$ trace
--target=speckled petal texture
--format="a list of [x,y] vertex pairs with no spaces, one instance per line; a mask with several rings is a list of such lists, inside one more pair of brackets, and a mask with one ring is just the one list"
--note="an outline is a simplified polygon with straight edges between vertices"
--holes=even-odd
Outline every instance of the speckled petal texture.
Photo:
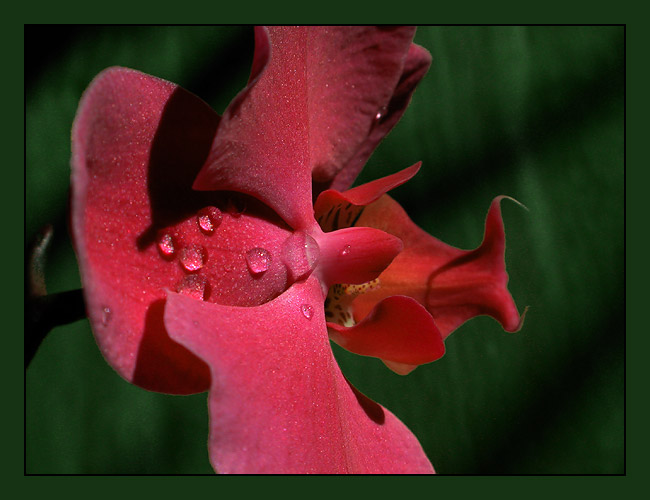
[[408,429],[388,411],[359,393],[343,376],[334,358],[323,328],[324,321],[320,283],[311,277],[274,300],[256,308],[223,307],[174,294],[170,295],[165,312],[165,323],[173,338],[203,358],[212,368],[212,384],[209,401],[210,419],[210,457],[215,470],[222,473],[433,473],[433,469],[416,439]]

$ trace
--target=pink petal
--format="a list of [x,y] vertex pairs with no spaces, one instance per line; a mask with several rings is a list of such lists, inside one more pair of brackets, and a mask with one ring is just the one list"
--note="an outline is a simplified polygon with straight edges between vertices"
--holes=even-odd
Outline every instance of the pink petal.
[[305,230],[312,225],[312,175],[317,182],[329,182],[358,151],[367,138],[376,115],[389,104],[402,75],[415,28],[337,27],[276,27],[256,31],[256,51],[251,82],[226,111],[208,161],[196,180],[194,187],[201,190],[233,190],[253,195],[273,208],[292,228]]
[[331,339],[342,347],[357,354],[379,358],[384,361],[415,366],[437,360],[444,355],[445,349],[442,337],[429,313],[425,308],[412,298],[403,296],[391,296],[379,302],[363,320],[352,327],[346,327],[333,323],[328,323]]
[[394,174],[383,177],[350,189],[342,193],[342,197],[350,203],[357,205],[367,205],[379,199],[382,195],[395,188],[403,184],[415,176],[421,167],[421,161],[412,166],[404,169]]
[[[429,69],[431,62],[431,56],[427,50],[413,43],[409,49],[406,61],[398,84],[387,106],[379,110],[366,138],[361,144],[355,154],[335,176],[329,184],[329,189],[341,190],[346,189],[351,185],[378,145],[400,119],[410,102],[411,97],[417,85]],[[326,186],[321,185],[321,190]]]
[[178,294],[169,294],[165,314],[165,323],[173,338],[204,359],[211,369],[212,383],[209,395],[210,426],[209,449],[212,464],[217,472],[228,473],[433,473],[432,468],[415,437],[395,416],[354,389],[341,374],[330,347],[325,326],[321,285],[313,276],[296,284],[274,300],[255,308],[229,307],[200,301]]
[[327,232],[355,225],[365,206],[377,200],[384,194],[410,180],[420,169],[421,161],[414,165],[396,173],[364,184],[348,190],[342,193],[333,189],[326,190],[319,194],[314,205],[314,215],[322,229]]
[[[160,286],[164,263],[153,243],[147,249],[139,247],[140,238],[152,228],[152,205],[165,219],[170,217],[169,202],[164,199],[168,185],[151,185],[148,178],[154,167],[165,172],[172,166],[185,168],[173,176],[176,181],[185,179],[189,189],[189,178],[197,172],[206,157],[219,117],[197,98],[168,82],[126,68],[111,68],[98,75],[83,96],[74,124],[72,138],[72,233],[79,262],[88,313],[98,344],[109,363],[125,378],[149,389],[177,393],[201,392],[209,385],[209,373],[206,365],[184,348],[169,339],[162,323],[162,304],[166,296]],[[163,147],[160,141],[164,138],[174,140]],[[162,155],[153,159],[152,146]],[[184,163],[171,165],[181,157]]]
[[324,285],[328,287],[336,283],[361,284],[375,279],[386,268],[402,249],[402,242],[397,238],[385,232],[373,228],[361,227],[351,227],[328,233],[320,233],[317,239],[320,250],[320,258],[318,264],[318,275]]
[[477,315],[490,315],[500,322],[506,331],[514,332],[520,328],[523,321],[507,288],[508,276],[505,270],[505,236],[500,209],[501,196],[491,203],[486,222],[484,240],[478,248],[470,251],[457,249],[445,244],[429,235],[414,224],[399,205],[386,195],[366,208],[356,224],[377,227],[398,237],[404,242],[404,250],[379,277],[380,286],[369,292],[358,297],[354,302],[355,318],[359,320],[369,313],[377,302],[391,295],[406,295],[414,298],[428,309],[444,338],[464,322]]

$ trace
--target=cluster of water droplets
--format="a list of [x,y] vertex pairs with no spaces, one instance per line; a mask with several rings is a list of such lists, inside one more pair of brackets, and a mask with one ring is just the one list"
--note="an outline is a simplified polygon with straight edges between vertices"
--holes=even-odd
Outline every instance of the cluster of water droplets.
[[[209,294],[209,281],[201,272],[208,262],[208,252],[203,245],[195,243],[183,245],[177,234],[170,230],[163,230],[159,234],[156,242],[159,254],[167,262],[177,262],[186,275],[176,284],[176,291],[199,300],[205,300]],[[301,231],[297,231],[290,234],[282,245],[279,258],[287,269],[289,284],[306,277],[315,267],[319,258],[319,246],[312,237]],[[199,231],[206,237],[213,237],[223,221],[224,215],[239,219],[246,208],[245,201],[236,198],[229,201],[224,212],[213,206],[208,206],[199,210],[196,215],[196,224]],[[273,257],[270,251],[259,246],[249,249],[243,256],[247,269],[253,278],[259,278],[272,267]],[[305,303],[300,305],[300,314],[310,321],[315,313],[312,305]],[[232,271],[232,261],[226,260],[223,265],[223,271],[228,272]],[[103,314],[109,317],[111,312]]]
[[[290,281],[295,281],[306,278],[315,269],[320,257],[320,249],[317,242],[309,235],[302,231],[296,231],[285,240],[282,247],[282,259],[287,269],[288,275]],[[311,320],[314,315],[314,308],[311,304],[303,303],[300,307],[300,312],[305,319]]]
[[[197,273],[204,267],[207,261],[207,251],[201,244],[192,244],[181,247],[178,241],[171,232],[162,231],[157,238],[157,246],[161,257],[168,261],[178,260],[180,266],[186,274],[176,285],[176,291],[201,300],[205,299],[206,292],[208,287],[207,278]],[[219,208],[208,206],[198,211],[196,217],[197,226],[201,233],[210,237],[222,223],[223,216]]]

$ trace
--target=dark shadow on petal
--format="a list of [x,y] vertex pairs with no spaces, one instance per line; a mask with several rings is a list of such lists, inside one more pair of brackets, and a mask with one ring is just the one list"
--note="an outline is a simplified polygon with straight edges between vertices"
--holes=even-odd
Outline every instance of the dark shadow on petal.
[[153,140],[149,161],[148,184],[152,214],[152,224],[138,239],[138,246],[141,250],[151,244],[154,240],[158,229],[177,223],[201,207],[214,201],[215,193],[200,193],[191,189],[196,176],[206,160],[219,123],[219,117],[208,105],[192,94],[181,88],[177,88],[170,97],[164,108],[156,134]]
[[208,105],[191,93],[179,87],[172,94],[165,105],[151,148],[148,171],[148,187],[151,210],[151,224],[137,239],[137,245],[140,250],[146,248],[154,242],[159,230],[176,224],[195,214],[201,208],[212,205],[227,211],[233,210],[270,221],[280,225],[286,225],[269,207],[248,195],[227,191],[197,191],[192,188],[195,178],[204,165],[209,153],[221,119]]
[[379,425],[383,425],[385,421],[385,413],[383,408],[377,403],[373,401],[359,391],[350,383],[348,379],[344,377],[360,405],[370,419]]
[[144,331],[137,355],[137,361],[135,371],[133,375],[133,383],[149,390],[174,394],[191,394],[207,391],[210,385],[210,371],[208,365],[184,347],[170,338],[165,327],[163,317],[166,299],[159,299],[150,305],[146,314]]

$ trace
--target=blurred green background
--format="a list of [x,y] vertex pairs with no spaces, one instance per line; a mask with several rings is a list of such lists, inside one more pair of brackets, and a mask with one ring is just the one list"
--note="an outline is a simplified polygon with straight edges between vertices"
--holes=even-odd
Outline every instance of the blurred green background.
[[[422,161],[424,166],[416,178],[393,192],[416,222],[443,241],[465,249],[480,244],[486,212],[492,197],[505,193],[527,205],[529,212],[508,201],[503,203],[510,289],[520,309],[530,306],[522,331],[506,334],[495,321],[483,316],[466,323],[446,341],[447,355],[403,378],[390,372],[381,362],[334,349],[344,372],[357,387],[401,418],[417,435],[438,472],[446,474],[619,474],[624,472],[624,358],[625,354],[624,235],[624,103],[625,35],[623,27],[478,27],[420,27],[415,40],[432,53],[434,65],[419,87],[406,114],[370,160],[359,181],[368,181]],[[47,222],[55,225],[55,237],[46,272],[49,293],[79,288],[79,276],[66,228],[69,181],[70,129],[81,93],[95,75],[110,65],[128,66],[175,82],[200,96],[220,113],[247,79],[253,47],[251,27],[105,27],[27,26],[25,31],[26,127],[26,242]],[[95,344],[86,320],[51,331],[26,373],[26,473],[211,473],[206,447],[207,427],[206,395],[179,397],[150,393],[127,384],[105,363]]]

